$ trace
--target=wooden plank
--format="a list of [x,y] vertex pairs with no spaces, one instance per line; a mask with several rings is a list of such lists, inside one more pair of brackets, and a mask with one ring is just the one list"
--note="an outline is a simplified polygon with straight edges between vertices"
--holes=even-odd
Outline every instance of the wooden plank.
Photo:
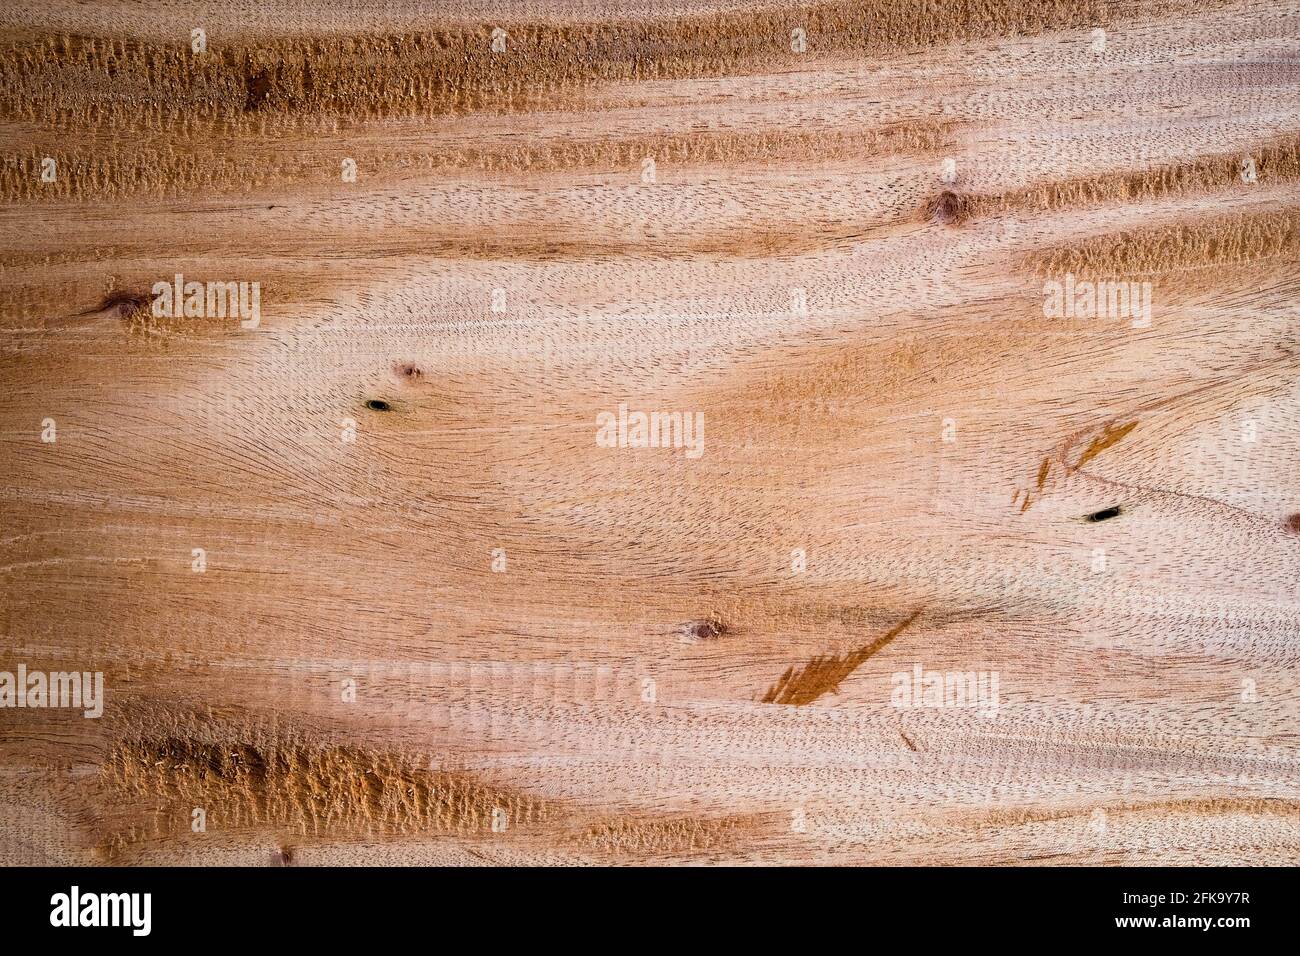
[[[741,2],[266,5],[93,5],[59,1],[1,11],[0,452],[5,463],[0,512],[0,704],[0,738],[0,863],[1282,863],[1296,859],[1300,531],[1295,334],[1300,273],[1300,2],[870,2],[791,7]],[[16,681],[25,674],[103,674],[102,706],[39,706]],[[642,417],[660,441],[637,447]]]

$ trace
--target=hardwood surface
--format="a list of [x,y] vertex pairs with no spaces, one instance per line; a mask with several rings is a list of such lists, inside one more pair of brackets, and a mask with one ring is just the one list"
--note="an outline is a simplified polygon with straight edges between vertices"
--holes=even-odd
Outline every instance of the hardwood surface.
[[[812,6],[577,2],[52,3],[0,8],[0,588],[0,669],[103,672],[103,717],[68,708],[0,708],[0,863],[453,863],[1294,863],[1300,846],[1300,382],[1300,3],[872,0]],[[261,321],[154,315],[154,283],[258,282]],[[605,447],[597,426],[620,409],[703,415],[702,447]],[[1149,317],[1048,315],[1051,282],[1150,283]],[[997,707],[897,705],[896,687],[915,671],[996,676]]]

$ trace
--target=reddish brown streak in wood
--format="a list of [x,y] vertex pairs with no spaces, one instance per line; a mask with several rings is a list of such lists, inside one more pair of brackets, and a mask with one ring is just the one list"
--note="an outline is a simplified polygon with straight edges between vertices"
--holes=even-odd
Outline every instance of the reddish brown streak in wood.
[[827,693],[837,690],[840,683],[869,658],[884,648],[917,619],[921,612],[920,608],[903,621],[880,637],[843,657],[833,655],[815,657],[797,671],[792,664],[762,698],[762,702],[800,706],[811,703]]
[[1093,439],[1072,468],[1076,470],[1105,450],[1116,444],[1137,426],[1139,421],[1135,420],[1121,426],[1106,425],[1102,433]]

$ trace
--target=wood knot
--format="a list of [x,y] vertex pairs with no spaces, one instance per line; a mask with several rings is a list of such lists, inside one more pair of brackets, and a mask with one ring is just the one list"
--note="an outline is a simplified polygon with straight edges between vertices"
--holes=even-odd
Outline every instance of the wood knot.
[[424,377],[424,371],[418,364],[411,362],[398,362],[393,365],[392,369],[393,373],[399,381],[412,383],[417,382]]
[[693,644],[698,642],[715,640],[727,632],[725,626],[715,615],[710,617],[686,622],[679,626],[679,635],[682,643]]
[[131,293],[119,291],[106,296],[92,312],[104,312],[111,311],[116,313],[118,317],[126,319],[148,308],[152,300],[150,296],[140,293]]
[[969,207],[967,201],[956,193],[950,190],[944,190],[927,203],[925,211],[925,218],[934,223],[941,225],[958,225],[966,220],[969,212]]

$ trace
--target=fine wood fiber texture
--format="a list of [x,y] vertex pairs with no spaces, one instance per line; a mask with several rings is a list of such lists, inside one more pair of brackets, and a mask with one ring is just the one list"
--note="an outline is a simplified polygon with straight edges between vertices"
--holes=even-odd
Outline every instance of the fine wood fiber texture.
[[41,1],[0,8],[0,588],[0,864],[1283,864],[1300,849],[1300,380],[1300,3],[1205,0],[871,0],[795,6],[732,0],[208,4]]

